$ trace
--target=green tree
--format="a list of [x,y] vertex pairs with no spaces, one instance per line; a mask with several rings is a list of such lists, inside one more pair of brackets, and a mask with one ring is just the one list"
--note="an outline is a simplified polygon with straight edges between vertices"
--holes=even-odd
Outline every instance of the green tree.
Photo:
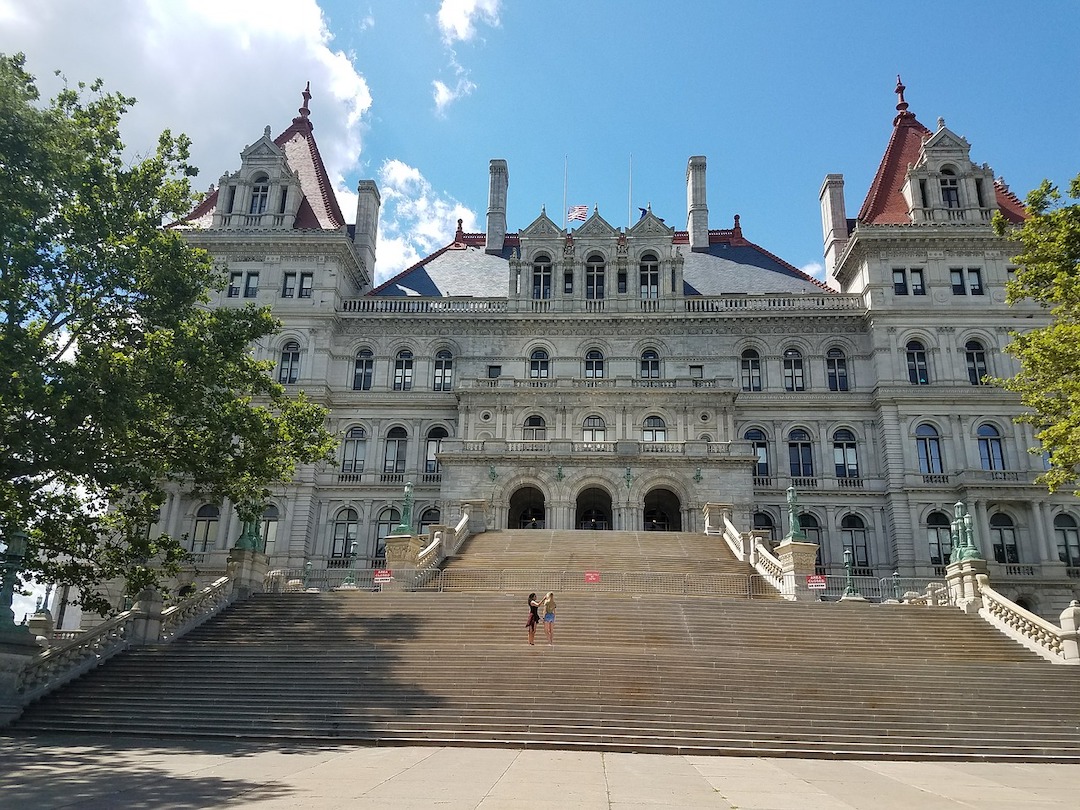
[[150,536],[149,529],[170,485],[215,502],[229,497],[244,521],[258,520],[272,483],[289,480],[297,464],[326,459],[335,440],[324,428],[326,411],[300,396],[290,397],[271,377],[269,365],[253,360],[250,345],[278,329],[266,308],[209,310],[207,292],[225,283],[205,252],[191,247],[177,231],[162,226],[192,209],[187,138],[164,131],[153,154],[132,160],[125,155],[118,124],[134,100],[102,91],[101,82],[66,89],[44,103],[21,55],[0,58],[0,535],[28,531],[27,576],[80,587],[85,608],[107,609],[98,584],[124,576],[132,593],[176,570],[184,555],[180,537]]
[[1021,251],[1014,259],[1020,266],[1008,287],[1008,301],[1015,304],[1029,298],[1045,308],[1050,316],[1048,325],[1015,334],[1006,350],[1020,361],[1020,371],[1015,377],[997,382],[1021,395],[1023,404],[1030,410],[1019,419],[1032,425],[1049,462],[1049,470],[1039,478],[1052,491],[1077,485],[1080,466],[1080,175],[1070,182],[1067,197],[1047,180],[1029,194],[1026,201],[1029,216],[1019,228],[1010,228],[999,214],[994,223],[999,233],[1019,243]]

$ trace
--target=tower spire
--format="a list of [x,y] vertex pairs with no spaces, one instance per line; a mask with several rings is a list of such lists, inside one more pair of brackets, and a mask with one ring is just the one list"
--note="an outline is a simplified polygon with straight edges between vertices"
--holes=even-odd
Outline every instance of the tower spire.
[[293,119],[293,124],[309,123],[309,113],[310,115],[309,103],[311,98],[310,87],[310,80],[306,85],[302,93],[303,102],[298,111],[299,115]]
[[897,83],[894,91],[897,95],[898,99],[896,106],[897,114],[894,120],[894,126],[904,119],[914,119],[914,114],[908,111],[909,106],[904,97],[906,87],[901,80],[900,74],[897,74]]

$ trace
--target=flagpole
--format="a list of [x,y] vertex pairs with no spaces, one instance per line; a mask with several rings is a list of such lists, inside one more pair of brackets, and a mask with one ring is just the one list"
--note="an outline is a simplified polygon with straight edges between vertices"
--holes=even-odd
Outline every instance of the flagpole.
[[628,229],[632,224],[632,151],[629,155],[628,184]]
[[562,213],[565,232],[569,230],[568,224],[567,193],[568,165],[568,160],[567,155],[564,154],[564,187]]

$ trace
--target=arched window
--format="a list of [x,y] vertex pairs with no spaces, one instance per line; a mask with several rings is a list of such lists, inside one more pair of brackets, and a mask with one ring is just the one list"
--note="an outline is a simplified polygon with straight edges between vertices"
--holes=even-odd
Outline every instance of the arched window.
[[960,208],[959,191],[959,183],[954,171],[949,168],[943,168],[941,174],[940,185],[943,205],[947,208]]
[[287,342],[281,352],[278,377],[279,384],[297,384],[300,371],[300,345],[294,341]]
[[532,298],[535,300],[550,299],[552,295],[552,268],[551,259],[545,255],[540,255],[535,259],[532,270]]
[[836,478],[859,478],[859,471],[855,437],[851,430],[840,429],[834,432],[833,439],[834,461]]
[[655,350],[649,349],[643,352],[641,356],[640,367],[640,373],[641,379],[660,379],[660,362],[659,355]]
[[453,365],[453,357],[451,351],[444,349],[436,353],[434,365],[433,388],[434,391],[448,391],[452,390]]
[[355,360],[353,386],[353,390],[362,390],[366,391],[371,389],[372,385],[374,363],[372,350],[366,349],[362,349],[357,354]]
[[549,376],[549,356],[547,351],[543,349],[535,349],[530,356],[529,377],[532,379],[547,379]]
[[745,349],[741,355],[741,379],[743,391],[762,391],[762,386],[761,364],[758,352],[752,349]]
[[1058,555],[1060,561],[1071,567],[1080,566],[1080,534],[1078,530],[1076,520],[1068,515],[1060,514],[1054,518],[1054,526]]
[[1005,464],[1002,441],[999,431],[991,424],[982,424],[977,430],[981,466],[983,470],[992,471],[1005,470]]
[[394,427],[387,434],[384,457],[383,473],[403,473],[405,469],[405,462],[408,438],[405,429],[400,427]]
[[546,424],[544,418],[539,415],[531,415],[525,421],[523,427],[523,439],[527,441],[541,441],[546,440]]
[[418,526],[418,534],[425,535],[430,534],[431,527],[441,523],[441,511],[437,508],[428,508],[421,513]]
[[1011,517],[1003,513],[996,513],[989,518],[991,540],[995,561],[999,563],[1019,563],[1019,559],[1016,535],[1016,527]]
[[606,425],[603,418],[593,414],[585,419],[583,425],[583,440],[586,442],[602,442],[606,440]]
[[922,424],[917,427],[915,432],[920,472],[924,474],[943,474],[943,462],[939,435],[936,429],[928,424]]
[[970,385],[981,385],[985,383],[983,379],[987,374],[986,353],[982,343],[976,340],[966,341],[965,348],[966,363]]
[[853,563],[856,568],[863,568],[864,572],[855,572],[859,575],[870,575],[868,568],[870,564],[868,555],[867,534],[864,522],[861,518],[855,515],[846,515],[841,522],[841,533],[844,549],[853,552]]
[[401,521],[401,514],[396,508],[388,507],[380,513],[376,526],[376,553],[375,555],[378,560],[385,560],[386,552],[386,546],[385,541],[387,537],[394,533]]
[[641,299],[657,299],[659,287],[659,264],[655,254],[647,253],[642,258],[639,266],[640,294]]
[[767,436],[762,430],[754,428],[746,431],[744,438],[751,443],[751,447],[756,459],[754,467],[754,476],[767,477],[770,475],[770,466]]
[[788,440],[790,475],[794,477],[812,477],[814,473],[811,438],[807,431],[800,429],[794,429],[789,433]]
[[599,379],[604,377],[604,366],[605,362],[603,353],[597,349],[592,349],[585,354],[585,375],[586,379]]
[[920,341],[912,340],[907,343],[906,347],[909,382],[914,385],[929,385],[929,379],[926,349]]
[[643,441],[648,442],[662,442],[666,441],[666,423],[660,416],[650,416],[645,419],[643,425]]
[[248,214],[257,215],[263,214],[267,209],[269,198],[269,180],[266,174],[259,174],[253,179],[252,196]]
[[413,382],[413,353],[408,350],[402,350],[398,352],[395,362],[395,368],[393,390],[398,391],[407,391],[411,390]]
[[598,254],[591,254],[587,260],[585,268],[586,300],[599,300],[605,298],[605,265],[603,257]]
[[846,356],[842,350],[834,347],[828,350],[826,357],[826,364],[829,391],[849,391],[849,377]]
[[930,560],[931,564],[938,566],[943,566],[948,564],[950,560],[952,547],[952,540],[950,530],[950,521],[947,515],[940,511],[936,511],[928,515],[926,523]]
[[342,473],[362,473],[365,465],[367,442],[367,434],[363,427],[356,426],[349,429],[346,433],[343,445],[342,460]]
[[754,530],[768,532],[768,538],[770,542],[775,542],[777,538],[775,525],[771,516],[765,512],[754,512],[752,524]]
[[784,386],[786,391],[805,391],[805,383],[803,357],[800,351],[794,348],[789,348],[784,353],[783,359],[784,379]]
[[279,511],[276,505],[271,504],[266,506],[261,517],[260,526],[260,536],[262,543],[263,554],[272,555],[275,547],[277,530],[279,518]]
[[218,506],[208,504],[200,507],[197,511],[192,539],[191,552],[200,553],[211,550],[216,546],[220,513]]
[[425,457],[425,473],[434,474],[441,472],[437,455],[441,450],[441,442],[449,435],[444,427],[435,427],[428,431],[427,435]]
[[331,558],[335,560],[346,560],[350,557],[352,543],[357,540],[358,532],[358,513],[352,508],[340,509],[335,518],[331,552]]

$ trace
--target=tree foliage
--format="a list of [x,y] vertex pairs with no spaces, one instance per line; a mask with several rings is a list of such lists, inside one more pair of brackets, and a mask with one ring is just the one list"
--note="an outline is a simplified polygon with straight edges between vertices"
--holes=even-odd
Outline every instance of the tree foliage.
[[1067,196],[1047,180],[1029,194],[1026,201],[1030,217],[1018,228],[1010,229],[999,215],[995,223],[998,231],[1020,244],[1021,252],[1014,259],[1020,265],[1008,291],[1010,304],[1030,298],[1049,311],[1050,321],[1046,326],[1013,335],[1007,351],[1018,359],[1021,369],[1015,377],[1001,382],[1005,387],[1020,394],[1024,405],[1031,410],[1020,419],[1031,424],[1049,462],[1049,469],[1040,479],[1052,491],[1077,485],[1080,466],[1080,175],[1069,184]]
[[177,231],[162,226],[192,209],[187,138],[163,132],[152,155],[128,159],[118,128],[133,99],[103,91],[100,82],[66,88],[44,103],[21,55],[0,58],[0,535],[28,531],[27,576],[80,587],[85,607],[105,609],[97,584],[124,576],[132,592],[154,582],[184,559],[181,538],[151,535],[148,529],[171,486],[213,501],[231,500],[243,520],[257,520],[273,483],[290,479],[297,464],[326,458],[334,441],[324,428],[325,411],[299,396],[290,398],[272,378],[267,364],[253,360],[249,347],[278,328],[265,308],[209,309],[207,291],[222,286],[224,278],[205,252],[191,247]]

